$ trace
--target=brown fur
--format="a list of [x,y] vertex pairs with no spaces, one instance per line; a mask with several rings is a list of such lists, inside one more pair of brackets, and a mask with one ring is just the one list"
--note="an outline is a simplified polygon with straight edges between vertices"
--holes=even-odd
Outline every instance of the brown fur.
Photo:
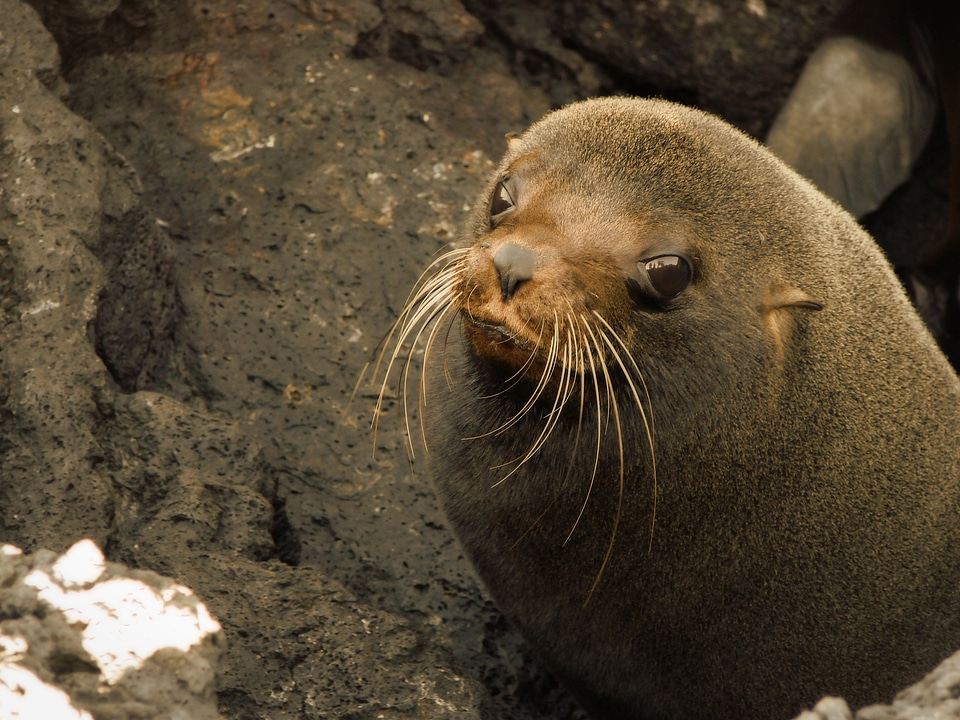
[[[432,473],[444,507],[467,552],[501,608],[595,717],[685,720],[787,718],[831,693],[857,704],[884,700],[928,671],[960,644],[960,384],[908,302],[885,259],[852,218],[755,142],[704,113],[659,101],[603,99],[572,105],[545,118],[512,143],[467,232],[471,248],[456,254],[445,279],[419,299],[435,298],[425,375],[426,436]],[[693,282],[673,300],[662,304],[640,301],[628,282],[639,262],[659,253],[683,253],[693,264]],[[603,330],[600,315],[633,358],[600,342],[580,353],[580,370],[566,372],[572,340],[557,328],[575,314],[594,323],[582,336]],[[534,272],[504,300],[492,257],[507,242],[536,253]],[[510,176],[516,190],[514,211],[493,228],[488,214],[496,182]],[[551,365],[545,351],[555,335],[560,360]],[[541,396],[524,411],[539,382]]]

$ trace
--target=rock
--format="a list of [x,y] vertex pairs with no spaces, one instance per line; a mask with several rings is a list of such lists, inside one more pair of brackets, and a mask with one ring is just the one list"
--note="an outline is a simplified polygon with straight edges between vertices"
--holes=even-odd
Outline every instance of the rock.
[[96,321],[97,299],[104,288],[105,272],[83,241],[92,242],[99,235],[101,174],[106,170],[95,159],[106,153],[105,144],[86,122],[67,112],[45,76],[56,57],[55,46],[30,7],[12,0],[0,1],[2,16],[15,19],[16,39],[6,31],[0,39],[0,201],[0,256],[4,271],[6,313],[0,331],[0,408],[3,418],[3,453],[0,457],[0,520],[7,540],[29,551],[41,546],[60,551],[79,538],[91,537],[101,546],[106,542],[113,488],[91,467],[99,452],[92,430],[100,399],[110,396],[111,382],[90,345],[87,327]]
[[0,548],[0,718],[74,718],[84,720],[96,718],[219,719],[214,679],[224,640],[220,627],[190,589],[152,572],[134,570],[106,561],[94,542],[82,539],[61,556],[41,549],[29,557],[10,544]]
[[[48,71],[57,65],[55,46],[33,10],[18,1],[0,0],[0,12],[16,21],[17,35],[3,34],[0,49],[0,273],[3,316],[0,335],[0,538],[33,554],[39,564],[55,562],[41,547],[59,553],[84,538],[103,548],[108,558],[132,568],[130,575],[162,588],[138,569],[158,571],[195,590],[221,621],[227,645],[218,669],[211,654],[205,673],[219,672],[218,704],[229,716],[312,717],[476,717],[487,696],[475,680],[461,676],[437,641],[425,642],[411,622],[362,603],[315,568],[293,568],[278,558],[295,559],[299,545],[276,497],[276,478],[263,460],[261,447],[232,419],[145,387],[183,383],[180,358],[170,358],[177,308],[165,231],[143,204],[143,191],[136,173],[88,122],[67,110]],[[80,689],[51,697],[65,712],[72,706],[97,718],[164,717],[162,710],[145,705],[148,689],[165,692],[192,717],[218,717],[207,686],[182,681],[196,674],[181,656],[165,650],[152,657],[162,672],[182,673],[173,684],[142,668],[100,702],[98,663],[75,641],[66,654],[42,643],[29,627],[15,634],[3,629],[8,656],[25,658],[27,665],[6,667],[4,678],[45,693],[43,683],[68,670]],[[204,693],[214,715],[193,707],[191,697]],[[54,600],[61,590],[41,582],[40,589]],[[23,614],[13,608],[3,619]]]
[[356,51],[360,57],[383,54],[422,70],[464,60],[470,53],[472,47],[483,32],[483,26],[474,16],[467,12],[458,0],[380,0],[385,22],[361,36]]
[[57,15],[67,18],[83,21],[90,21],[101,20],[117,10],[122,0],[38,0],[33,4],[41,12],[51,15]]
[[474,16],[467,12],[458,0],[317,0],[286,0],[305,13],[316,20],[333,27],[336,34],[359,57],[371,57],[385,55],[423,70],[434,67],[447,66],[468,56],[471,48],[483,32],[483,26]]
[[960,651],[945,660],[920,681],[898,693],[890,704],[877,704],[864,707],[852,715],[846,703],[840,698],[828,697],[821,700],[812,710],[801,713],[793,720],[954,720],[960,717]]
[[942,662],[939,666],[920,681],[898,693],[891,704],[873,705],[858,710],[854,720],[948,720],[960,718],[960,652]]
[[142,35],[153,13],[155,5],[163,0],[30,0],[30,5],[39,13],[47,27],[57,40],[68,67],[78,58],[93,52],[99,52],[105,47],[116,49],[126,46]]
[[[585,3],[574,0],[551,0],[544,2],[474,0],[466,3],[469,10],[516,41],[523,59],[542,52],[557,58],[552,48],[560,44],[601,66],[617,80],[619,88],[642,94],[651,93],[697,105],[718,115],[759,137],[783,102],[808,55],[825,32],[845,0],[818,0],[796,3],[773,3],[762,0],[645,0],[607,0]],[[527,45],[523,18],[535,12],[548,24],[554,41]]]
[[812,710],[802,712],[795,720],[852,720],[851,712],[847,704],[842,698],[834,697],[825,697],[816,704]]
[[[217,689],[220,714],[230,718],[453,718],[580,719],[584,718],[493,607],[450,533],[425,478],[409,465],[395,401],[385,405],[375,442],[369,428],[372,399],[357,379],[421,269],[456,235],[464,213],[503,148],[505,132],[522,130],[555,103],[613,85],[589,49],[558,33],[575,5],[557,2],[549,10],[490,4],[490,10],[528,25],[483,36],[457,1],[185,0],[176,3],[126,0],[100,19],[72,20],[52,2],[35,1],[61,44],[71,92],[60,75],[57,48],[26,3],[0,0],[0,132],[0,542],[61,553],[83,537],[96,541],[110,561],[161,573],[194,590],[222,625],[225,639]],[[748,40],[724,37],[722,23],[752,31],[758,48],[813,38],[828,19],[828,2],[775,7],[759,3],[693,3],[676,1],[645,4],[648,16],[623,16],[654,38],[661,28],[688,30],[699,45],[659,39],[680,60],[643,70],[698,98],[754,98],[747,126],[763,125],[763,88],[787,88],[802,63],[802,46],[777,59],[752,89],[753,56],[735,64],[733,50]],[[554,74],[550,92],[518,79]],[[720,79],[708,61],[718,51],[730,75]],[[722,22],[697,26],[696,19],[720,11]],[[612,4],[582,6],[589,19]],[[530,50],[501,44],[522,35]]]

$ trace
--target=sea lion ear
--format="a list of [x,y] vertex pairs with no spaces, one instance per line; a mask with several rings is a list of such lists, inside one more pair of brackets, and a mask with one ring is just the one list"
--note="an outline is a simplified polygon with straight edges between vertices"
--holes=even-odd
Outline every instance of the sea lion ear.
[[823,304],[804,291],[796,287],[782,284],[771,284],[767,289],[761,310],[767,330],[773,342],[776,356],[782,360],[797,348],[791,340],[798,316],[793,310],[797,309],[818,311],[823,309]]
[[515,151],[519,147],[520,143],[520,138],[518,134],[513,132],[509,132],[505,134],[505,138],[507,143],[507,151]]
[[823,309],[824,305],[812,296],[801,289],[791,286],[777,284],[768,286],[762,308],[765,313],[781,309],[800,308],[818,311]]

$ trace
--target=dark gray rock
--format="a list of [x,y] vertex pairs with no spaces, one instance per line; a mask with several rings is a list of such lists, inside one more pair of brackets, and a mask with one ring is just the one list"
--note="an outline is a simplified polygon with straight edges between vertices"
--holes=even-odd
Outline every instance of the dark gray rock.
[[[573,3],[550,6],[490,5],[491,10],[527,23],[478,37],[478,27],[457,3],[290,0],[124,2],[101,18],[69,22],[66,8],[37,2],[64,48],[71,92],[60,77],[57,48],[27,4],[0,0],[5,22],[0,49],[0,541],[60,552],[82,537],[95,538],[111,560],[160,572],[192,588],[222,624],[226,641],[218,687],[221,714],[231,718],[583,718],[493,607],[453,539],[418,463],[410,468],[396,399],[384,406],[375,442],[369,427],[373,390],[356,382],[421,269],[456,235],[463,216],[503,148],[503,133],[522,130],[554,103],[613,86],[601,55],[552,30],[576,19]],[[828,4],[686,3],[649,3],[641,20],[674,63],[627,60],[669,90],[738,106],[748,127],[762,127],[778,100],[764,88],[787,90],[808,46],[829,20]],[[520,79],[551,76],[549,93]],[[687,33],[696,43],[661,37],[667,30]],[[752,62],[771,64],[765,75]]]
[[483,30],[481,23],[463,7],[459,0],[343,0],[333,2],[321,2],[317,0],[286,0],[313,19],[332,26],[342,42],[348,45],[357,57],[387,56],[422,70],[444,66],[467,57]]
[[[137,175],[89,123],[66,109],[55,90],[56,48],[33,10],[20,2],[1,0],[0,12],[16,21],[17,34],[4,33],[0,45],[0,242],[4,313],[0,333],[0,540],[32,552],[44,547],[58,552],[87,537],[130,567],[157,570],[195,589],[223,624],[227,647],[220,669],[219,704],[230,716],[311,717],[476,717],[486,696],[477,683],[453,670],[445,649],[425,641],[410,622],[362,603],[315,568],[294,568],[282,563],[272,533],[285,534],[285,557],[295,557],[298,542],[274,502],[276,482],[256,443],[230,418],[160,393],[136,389],[162,381],[175,318],[168,240],[146,208]],[[120,694],[95,703],[96,666],[74,643],[61,652],[47,630],[24,627],[18,637],[28,638],[27,664],[43,678],[65,669],[56,665],[60,657],[80,688],[69,693],[96,718],[165,717],[146,697],[155,690],[192,717],[216,717],[191,705],[193,694],[211,700],[207,686],[180,682],[198,669],[165,651],[156,656],[158,671],[137,671]],[[22,617],[25,613],[2,598],[0,618]],[[181,366],[174,357],[171,376],[178,378]]]
[[96,320],[97,299],[104,287],[104,270],[82,240],[92,241],[99,232],[98,174],[105,170],[95,162],[105,145],[87,122],[65,111],[48,75],[56,65],[56,47],[32,10],[23,3],[3,0],[0,13],[13,20],[18,33],[4,32],[0,42],[0,136],[3,144],[0,148],[0,233],[5,281],[12,289],[0,333],[0,405],[3,418],[3,453],[0,457],[0,517],[5,539],[27,550],[42,546],[59,551],[83,536],[104,544],[113,503],[110,483],[90,467],[99,450],[90,430],[99,415],[98,401],[110,394],[111,381],[90,346],[87,327]]
[[[618,87],[634,92],[659,94],[704,108],[760,137],[788,93],[805,60],[826,31],[845,0],[814,0],[792,3],[768,2],[764,0],[649,0],[603,0],[587,3],[571,0],[484,2],[477,0],[466,4],[478,17],[500,29],[519,49],[521,62],[535,62],[538,54],[544,54],[579,74],[576,66],[556,53],[558,46],[575,52],[601,66],[616,79]],[[548,27],[553,40],[543,41],[544,32],[530,29]]]

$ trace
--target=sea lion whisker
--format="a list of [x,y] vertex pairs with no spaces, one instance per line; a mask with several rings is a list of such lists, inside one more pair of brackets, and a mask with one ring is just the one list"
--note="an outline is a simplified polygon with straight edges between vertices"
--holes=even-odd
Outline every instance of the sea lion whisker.
[[[648,546],[648,552],[652,551],[653,534],[656,521],[658,486],[654,428],[653,409],[647,385],[629,349],[620,336],[600,314],[594,311],[594,316],[602,323],[617,342],[629,360],[633,373],[629,371],[617,349],[606,334],[601,335],[608,347],[612,356],[618,364],[628,384],[641,417],[645,429],[651,460],[651,472],[653,492],[650,535]],[[636,375],[642,385],[649,409],[649,413],[645,411],[635,384],[632,379],[632,374]]]
[[[431,330],[424,345],[423,366],[426,367],[430,353],[436,340],[437,334],[446,314],[451,313],[451,322],[456,315],[456,308],[451,304],[442,310],[435,320],[431,320]],[[421,436],[425,450],[429,450],[424,420],[427,394],[427,376],[426,372],[421,372],[418,397],[418,413]],[[412,456],[412,439],[409,439],[409,417],[404,404],[404,413],[411,453]],[[447,323],[448,333],[451,324]],[[404,403],[406,403],[405,396],[404,391]]]
[[452,301],[449,287],[440,288],[432,295],[426,298],[409,316],[406,323],[398,334],[397,345],[394,352],[398,353],[410,338],[414,338],[410,349],[416,348],[421,333],[438,311],[444,310],[451,305]]
[[[481,396],[481,399],[489,399],[499,396],[508,392],[520,382],[521,382],[527,371],[533,364],[536,359],[535,353],[530,353],[528,357],[520,368],[507,378],[503,387],[495,393]],[[539,346],[542,341],[545,323],[541,320],[536,346]],[[520,417],[524,413],[521,410]]]
[[[464,248],[458,248],[445,253],[431,262],[418,278],[403,304],[398,317],[382,340],[379,345],[381,349],[374,369],[373,378],[378,377],[380,365],[395,333],[406,324],[412,310],[421,304],[424,299],[436,292],[436,285],[452,285],[456,277],[463,272],[458,261],[469,251]],[[434,270],[440,264],[444,266],[438,271]]]
[[[567,544],[577,528],[589,501],[595,481],[599,465],[602,434],[600,429],[602,416],[601,407],[601,398],[597,376],[593,350],[587,341],[588,335],[582,335],[586,349],[585,355],[590,366],[590,374],[594,390],[595,407],[597,415],[597,441],[594,456],[594,461],[589,478],[586,493],[576,518],[568,534],[564,540],[563,545]],[[585,399],[585,380],[581,374],[581,398],[580,417],[582,421]],[[577,439],[580,435],[580,423],[578,423]]]
[[562,365],[561,383],[558,387],[558,393],[562,393],[561,407],[565,407],[576,391],[577,387],[581,384],[579,376],[576,370],[575,362],[576,352],[576,342],[567,330],[567,338]]
[[[570,398],[577,383],[576,375],[572,365],[573,352],[572,348],[574,341],[568,329],[563,344],[563,351],[558,363],[560,373],[560,377],[556,384],[556,394],[553,406],[547,417],[549,425],[548,436],[556,425],[561,415],[563,408]],[[555,327],[560,328],[559,318],[555,311]]]
[[[573,473],[582,435],[584,412],[586,408],[586,380],[585,375],[586,367],[583,336],[578,327],[571,310],[567,315],[570,335],[576,351],[576,375],[579,379],[579,397],[577,423],[577,427],[573,443],[571,445],[570,461],[568,465],[567,478]],[[596,471],[596,465],[597,455],[595,459],[594,474]],[[589,347],[587,347],[587,355],[589,358]]]
[[[652,406],[649,413],[645,410],[635,383],[620,353],[607,334],[601,331],[600,336],[606,345],[611,355],[617,363],[621,370],[642,418],[649,445],[653,456],[653,435]],[[624,346],[624,349],[631,361],[632,366],[645,391],[649,407],[650,400],[646,385],[638,368],[627,350]],[[622,344],[618,334],[607,325],[609,332]],[[602,317],[597,315],[600,320],[605,323]],[[653,461],[655,475],[655,457]]]
[[[430,330],[426,341],[423,345],[423,364],[425,365],[431,348],[435,340],[436,334],[440,326],[443,316],[449,312],[456,312],[456,308],[452,301],[438,308],[437,308],[423,324],[414,341],[414,345],[419,344],[423,334],[429,327]],[[426,387],[426,377],[422,375],[420,386],[421,394],[424,394]]]
[[566,339],[564,345],[564,355],[562,365],[564,373],[561,378],[566,382],[560,383],[564,393],[564,398],[561,405],[565,405],[576,388],[579,384],[578,379],[580,376],[577,363],[575,362],[579,346],[576,334],[574,331],[569,314],[565,315],[566,323]]
[[[424,326],[434,314],[450,305],[451,301],[449,286],[438,286],[432,293],[424,297],[422,301],[410,308],[405,309],[397,326],[391,331],[391,335],[395,335],[395,339],[392,343],[392,349],[383,374],[382,394],[385,390],[394,365],[410,338],[414,336],[414,341],[407,355],[407,359],[412,355],[413,349],[416,345],[416,339]],[[380,367],[386,354],[386,347],[379,357],[373,376],[378,376]]]
[[557,500],[555,497],[526,528],[509,547],[512,549],[516,549],[535,527],[539,524],[552,508],[556,505]]
[[[454,313],[451,317],[447,325],[447,330],[444,336],[442,357],[443,357],[442,367],[445,380],[448,388],[453,388],[453,379],[448,365],[446,349],[451,331],[456,325],[462,333],[463,328],[462,323],[455,322],[459,317],[459,313]],[[454,307],[459,307],[459,293],[453,297]]]
[[[371,425],[373,429],[373,452],[375,457],[376,441],[383,404],[392,370],[408,341],[412,337],[401,371],[401,402],[406,409],[406,386],[411,358],[425,328],[442,315],[451,305],[453,297],[452,290],[462,270],[457,262],[466,251],[458,249],[444,254],[432,262],[419,277],[413,289],[409,294],[400,315],[381,342],[381,349],[374,367],[373,378],[378,377],[389,348],[393,347],[386,362]],[[414,452],[406,410],[404,409],[405,423],[407,427],[407,446],[412,460]],[[441,263],[443,268],[427,279],[427,275]]]
[[[498,480],[492,487],[496,487],[519,470],[529,459],[533,457],[545,441],[556,424],[558,413],[558,403],[560,399],[559,394],[554,400],[554,404],[550,412],[545,416],[546,422],[540,433],[523,457],[493,466],[494,469],[505,467],[511,464],[516,463],[509,473]],[[552,377],[559,353],[559,333],[556,329],[559,319],[555,314],[554,331],[542,373],[530,399],[525,407],[531,406],[539,400]],[[517,415],[522,417],[523,411]]]
[[[403,310],[386,337],[374,369],[373,378],[380,376],[380,369],[387,355],[388,349],[392,347],[383,375],[383,380],[374,418],[378,418],[382,400],[394,365],[411,335],[419,334],[418,328],[424,327],[424,318],[429,318],[441,307],[448,306],[452,301],[452,288],[457,271],[444,269],[440,272],[442,276],[431,278]],[[408,360],[416,344],[415,340],[407,356]]]
[[[585,365],[583,358],[583,350],[571,314],[567,313],[565,317],[567,328],[567,339],[564,346],[564,361],[561,371],[563,375],[561,383],[567,383],[566,397],[561,404],[566,404],[575,387],[579,387],[579,394],[580,398],[576,433],[571,447],[570,460],[563,484],[567,481],[574,469],[576,456],[579,446],[581,435],[583,413],[585,408],[585,384],[583,380],[583,369]],[[559,495],[556,495],[547,506],[527,527],[511,546],[514,550],[542,520],[552,508],[556,505]]]
[[[550,367],[545,367],[537,384],[529,397],[521,408],[511,417],[499,426],[489,431],[476,436],[465,438],[465,440],[475,440],[481,438],[503,433],[526,415],[535,405],[548,381],[552,367],[549,352],[545,364]],[[532,353],[522,368],[507,379],[511,384],[495,393],[480,396],[481,399],[491,399],[503,394],[516,385],[521,379],[521,373],[533,363],[534,359]],[[541,324],[540,333],[538,339],[538,344],[542,342],[543,332],[543,324]],[[508,465],[516,460],[510,460],[498,466]]]
[[585,322],[584,326],[598,352],[598,364],[602,372],[607,391],[608,413],[612,412],[616,434],[619,464],[618,471],[618,491],[617,508],[615,513],[608,546],[600,567],[584,600],[583,606],[587,605],[599,584],[600,580],[612,554],[622,513],[625,481],[625,459],[622,429],[618,404],[614,387],[610,373],[602,353],[602,346],[597,338],[598,334],[607,345],[611,343],[600,328],[592,329],[589,323]]
[[[495,483],[494,487],[509,477],[531,458],[535,455],[547,438],[555,425],[559,416],[558,405],[561,396],[558,394],[554,399],[553,407],[544,415],[545,423],[538,436],[524,455],[492,467],[499,468],[515,463],[515,467],[505,476]],[[559,350],[559,333],[556,329],[559,319],[555,314],[554,331],[541,376],[525,408],[530,407],[539,400],[552,378],[555,369],[558,364]],[[528,410],[519,412],[517,419]]]
[[[407,446],[411,458],[416,457],[410,427],[408,408],[408,391],[409,377],[413,356],[413,349],[419,344],[424,333],[430,328],[430,330],[424,352],[423,362],[425,366],[427,358],[427,349],[443,315],[455,308],[448,302],[444,303],[438,303],[429,314],[412,326],[418,328],[412,342],[411,352],[408,353],[402,365],[400,376],[400,395],[403,409]],[[419,391],[423,392],[424,375],[421,371]],[[387,380],[385,377],[384,384],[385,389]],[[380,399],[378,398],[378,412]],[[425,435],[423,440],[426,446]]]
[[[545,423],[538,437],[518,466],[526,462],[535,455],[547,440],[559,421],[562,409],[570,396],[569,386],[575,381],[571,374],[569,359],[569,342],[564,342],[563,358],[567,361],[555,362],[554,366],[559,366],[560,377],[556,384],[557,388],[552,407],[545,417]],[[559,322],[555,312],[555,321]],[[554,336],[558,337],[559,333]]]
[[476,323],[477,321],[470,307],[472,297],[480,290],[476,285],[470,288],[469,293],[465,296],[461,305],[462,311],[472,323]]

